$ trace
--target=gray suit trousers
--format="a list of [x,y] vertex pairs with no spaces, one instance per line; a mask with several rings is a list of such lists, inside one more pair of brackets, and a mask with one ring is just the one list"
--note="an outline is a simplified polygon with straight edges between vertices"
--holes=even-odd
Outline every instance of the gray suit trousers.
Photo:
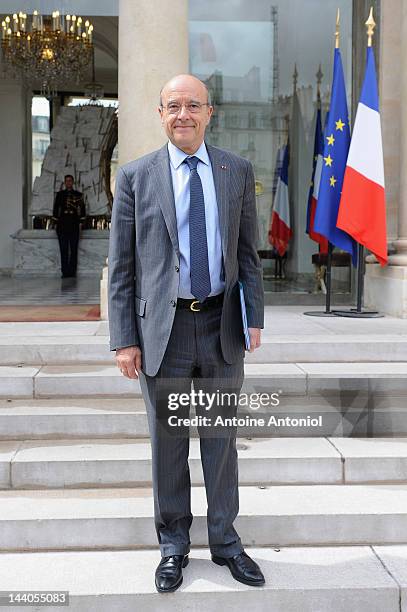
[[[155,524],[161,555],[187,554],[190,550],[190,540],[189,531],[193,518],[191,511],[191,485],[188,461],[189,449],[189,427],[177,428],[175,432],[164,431],[160,417],[159,400],[163,389],[190,394],[192,381],[195,391],[239,393],[243,383],[244,371],[244,360],[241,356],[235,364],[227,364],[223,358],[220,343],[220,326],[222,305],[212,309],[195,313],[189,310],[177,309],[168,344],[160,367],[155,377],[140,373],[140,382],[146,406],[151,440]],[[239,509],[238,478],[238,464],[236,444],[236,426],[216,428],[216,436],[213,428],[198,426],[201,457],[207,500],[207,522],[209,546],[212,553],[225,557],[231,557],[243,551],[242,543],[233,525]],[[202,406],[195,406],[195,414],[214,417],[221,412],[225,416],[237,416],[237,403],[232,401],[226,408],[211,408],[209,412]],[[194,416],[189,404],[170,413],[180,417]]]

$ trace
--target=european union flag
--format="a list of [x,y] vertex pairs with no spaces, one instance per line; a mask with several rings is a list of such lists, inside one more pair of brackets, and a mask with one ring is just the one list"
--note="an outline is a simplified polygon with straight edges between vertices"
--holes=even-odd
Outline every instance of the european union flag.
[[351,253],[353,265],[357,266],[357,244],[347,233],[336,227],[343,182],[350,142],[350,130],[344,77],[340,50],[335,48],[332,90],[328,121],[326,125],[324,137],[324,145],[323,162],[317,206],[314,223],[314,230],[328,239],[332,244],[341,249]]

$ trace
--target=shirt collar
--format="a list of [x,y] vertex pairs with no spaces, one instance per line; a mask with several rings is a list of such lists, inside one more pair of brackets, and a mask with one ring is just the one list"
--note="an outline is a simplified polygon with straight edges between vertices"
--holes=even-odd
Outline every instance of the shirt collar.
[[[168,150],[171,163],[174,169],[178,169],[179,167],[189,155],[177,147],[170,141],[168,143]],[[204,163],[209,166],[210,164],[209,156],[206,147],[205,142],[203,142],[198,149],[193,155],[194,156]]]

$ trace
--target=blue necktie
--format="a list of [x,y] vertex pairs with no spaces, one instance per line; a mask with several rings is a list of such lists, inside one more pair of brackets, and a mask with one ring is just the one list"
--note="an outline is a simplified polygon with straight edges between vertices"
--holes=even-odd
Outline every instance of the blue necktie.
[[185,163],[189,166],[190,172],[190,198],[189,221],[190,259],[191,293],[201,302],[211,293],[211,287],[209,269],[207,240],[205,218],[205,208],[203,190],[201,180],[197,171],[197,167],[199,159],[194,156],[184,159]]

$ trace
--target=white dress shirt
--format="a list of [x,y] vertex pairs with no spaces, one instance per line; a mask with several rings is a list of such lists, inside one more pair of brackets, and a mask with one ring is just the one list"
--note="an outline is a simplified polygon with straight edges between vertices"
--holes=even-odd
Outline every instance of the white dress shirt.
[[194,297],[191,291],[190,266],[189,216],[190,196],[190,171],[188,165],[183,161],[188,157],[197,157],[199,160],[197,168],[202,184],[205,206],[205,216],[208,252],[208,258],[211,287],[211,296],[221,293],[225,288],[221,239],[217,201],[210,159],[204,141],[194,155],[189,155],[168,141],[168,147],[173,188],[175,203],[180,254],[180,280],[178,297],[190,299]]

